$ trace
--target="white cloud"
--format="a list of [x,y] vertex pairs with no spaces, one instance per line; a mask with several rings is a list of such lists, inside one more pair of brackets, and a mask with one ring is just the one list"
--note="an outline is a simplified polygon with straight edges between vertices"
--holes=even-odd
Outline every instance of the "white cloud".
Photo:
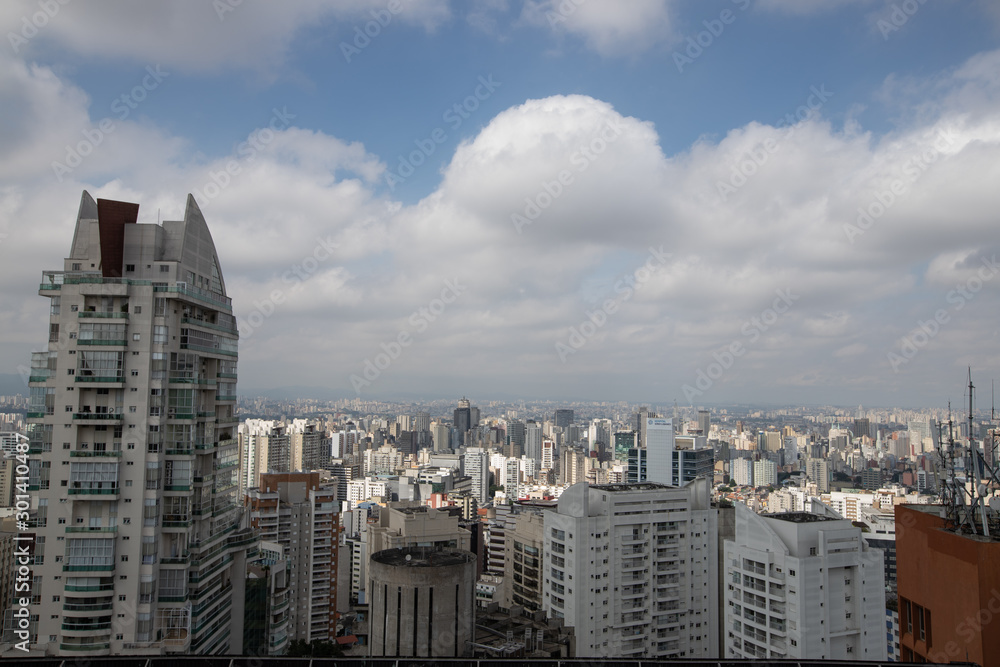
[[618,3],[581,0],[525,0],[520,20],[527,25],[548,28],[558,35],[572,35],[583,39],[587,46],[603,56],[634,55],[673,38],[670,5],[667,0],[631,0],[626,3]]
[[[719,349],[738,340],[748,349],[705,400],[725,400],[753,388],[762,376],[786,387],[854,386],[859,378],[874,378],[888,395],[907,387],[906,371],[925,365],[948,371],[954,361],[948,345],[993,339],[999,282],[989,284],[898,377],[890,372],[885,355],[901,336],[942,307],[955,280],[966,279],[980,254],[992,252],[1000,158],[1000,109],[986,53],[936,83],[941,102],[938,115],[877,139],[854,125],[839,129],[820,117],[782,128],[753,123],[669,157],[662,152],[656,127],[591,97],[575,95],[529,100],[499,113],[480,132],[457,148],[434,192],[408,207],[375,194],[384,163],[362,145],[291,124],[248,159],[238,153],[200,160],[186,139],[128,118],[61,184],[51,174],[50,163],[74,137],[96,125],[85,95],[48,69],[17,64],[0,77],[0,99],[18,101],[0,152],[0,170],[8,184],[0,192],[0,279],[7,288],[0,296],[1,353],[13,368],[40,342],[46,319],[45,305],[34,293],[40,267],[58,268],[69,243],[80,190],[141,203],[140,221],[178,218],[188,191],[196,191],[218,247],[237,315],[244,319],[277,289],[283,297],[274,315],[246,336],[241,349],[242,385],[327,384],[350,392],[348,377],[404,331],[415,341],[369,390],[373,393],[438,389],[475,375],[491,379],[499,391],[549,392],[674,398]],[[561,362],[554,348],[609,298],[620,306],[576,354]],[[661,246],[673,256],[627,297],[615,288]],[[844,232],[898,180],[904,185],[860,236]],[[719,189],[762,145],[775,147],[724,200]],[[338,245],[335,253],[295,280],[322,239]],[[233,160],[240,168],[215,197],[206,195],[206,185]],[[463,285],[459,298],[428,318],[448,280]],[[976,113],[961,113],[950,100],[978,87]],[[531,201],[540,211],[518,234],[511,215],[528,215]],[[771,314],[780,290],[794,295],[790,308]],[[561,171],[570,175],[556,195]],[[927,164],[911,173],[915,158]]]
[[[249,68],[273,73],[284,61],[291,43],[297,32],[307,26],[332,22],[342,29],[347,40],[353,29],[375,19],[387,27],[394,21],[432,31],[451,16],[447,0],[406,0],[396,14],[389,13],[387,0],[304,0],[292,3],[276,3],[263,0],[174,0],[167,2],[152,0],[103,0],[99,2],[73,2],[55,5],[60,8],[49,20],[34,22],[42,25],[25,44],[17,40],[12,46],[20,56],[36,56],[58,44],[60,49],[84,56],[111,59],[125,58],[145,64],[153,63],[188,71],[211,72],[229,68]],[[26,16],[30,24],[39,7],[37,0],[8,0],[0,5],[0,33],[21,35]]]

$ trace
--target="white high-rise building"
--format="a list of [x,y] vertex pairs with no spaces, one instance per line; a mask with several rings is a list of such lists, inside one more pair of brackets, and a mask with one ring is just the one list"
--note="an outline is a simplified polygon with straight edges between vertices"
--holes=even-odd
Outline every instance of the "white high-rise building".
[[576,657],[667,658],[715,658],[718,651],[718,571],[717,516],[709,501],[711,480],[702,478],[682,488],[653,483],[610,485],[574,484],[560,495],[557,510],[545,512],[543,608],[550,617],[563,618],[566,625],[575,627]]
[[744,486],[752,486],[754,483],[754,468],[752,460],[745,458],[736,458],[731,460],[731,477],[735,480],[737,485]]
[[877,661],[886,659],[884,577],[882,552],[868,547],[859,528],[827,508],[824,514],[797,512],[760,516],[737,502],[735,539],[724,542],[724,636],[725,658],[754,659],[860,660]]
[[471,478],[472,486],[472,493],[476,498],[480,505],[485,505],[490,499],[489,487],[490,463],[490,453],[487,449],[473,447],[466,449],[463,460],[464,464],[463,474]]
[[44,271],[40,294],[50,299],[49,350],[33,354],[29,406],[30,481],[36,536],[31,592],[32,648],[56,656],[84,656],[91,661],[113,654],[239,654],[243,636],[235,622],[242,617],[247,546],[254,540],[244,523],[243,504],[237,496],[239,452],[235,418],[238,332],[211,233],[194,199],[188,195],[183,220],[138,224],[138,204],[94,199],[84,191],[68,258],[62,271]]
[[646,458],[647,473],[645,478],[649,481],[672,485],[674,477],[672,471],[675,433],[672,419],[656,418],[646,418],[643,432],[644,446],[647,451]]
[[753,484],[757,487],[773,486],[777,484],[777,466],[773,461],[766,459],[761,459],[753,463]]

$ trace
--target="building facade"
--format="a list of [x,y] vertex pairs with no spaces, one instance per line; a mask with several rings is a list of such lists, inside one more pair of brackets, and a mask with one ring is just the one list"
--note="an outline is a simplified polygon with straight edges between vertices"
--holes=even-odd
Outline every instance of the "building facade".
[[242,602],[246,554],[254,539],[241,525],[243,509],[237,498],[236,381],[238,333],[211,233],[194,199],[189,194],[183,220],[154,224],[138,223],[138,204],[94,199],[84,191],[68,258],[62,271],[44,271],[40,292],[50,303],[48,350],[32,354],[29,409],[30,483],[36,529],[32,615],[32,647],[51,655],[88,657],[127,653],[232,653],[241,650],[242,632],[227,610]]
[[336,605],[338,581],[339,507],[334,488],[322,484],[318,472],[298,473],[265,473],[261,475],[261,487],[248,489],[247,500],[251,523],[263,540],[281,545],[288,560],[288,587],[292,600],[290,608],[288,633],[291,640],[316,641],[329,641],[336,635]]
[[664,659],[716,657],[718,649],[718,589],[717,514],[709,503],[711,480],[700,479],[682,488],[653,483],[610,485],[575,484],[561,494],[556,510],[545,512],[543,607],[547,614],[575,628],[575,656]]
[[885,614],[882,552],[866,547],[860,529],[831,511],[826,514],[795,512],[767,515],[756,514],[737,503],[735,540],[725,542],[724,643],[727,659],[779,659],[886,660],[886,641],[882,630]]

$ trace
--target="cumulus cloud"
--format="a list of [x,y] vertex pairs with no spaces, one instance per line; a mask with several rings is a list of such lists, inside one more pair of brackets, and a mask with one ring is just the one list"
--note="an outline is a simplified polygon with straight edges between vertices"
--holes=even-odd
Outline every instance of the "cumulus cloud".
[[[39,267],[57,268],[68,247],[80,191],[141,203],[140,221],[179,218],[187,191],[196,193],[216,241],[237,314],[244,323],[240,377],[244,387],[290,384],[328,385],[352,394],[350,378],[403,333],[414,341],[365,393],[455,391],[455,383],[479,375],[498,391],[566,395],[568,386],[584,395],[677,399],[719,352],[738,342],[745,351],[697,403],[747,396],[765,376],[780,390],[875,384],[887,397],[907,386],[906,372],[920,365],[949,370],[956,362],[953,345],[993,339],[999,279],[978,289],[974,308],[949,310],[953,323],[897,375],[885,356],[918,322],[951,305],[946,292],[975,271],[981,255],[991,254],[1000,160],[1000,115],[989,53],[934,81],[941,102],[936,113],[878,138],[852,123],[840,128],[818,113],[783,127],[753,122],[669,156],[660,147],[659,128],[590,96],[570,95],[528,100],[503,111],[454,151],[434,192],[406,207],[377,192],[385,164],[365,146],[291,123],[276,130],[250,158],[238,151],[204,160],[186,141],[161,128],[126,118],[84,162],[60,182],[50,169],[67,144],[98,125],[85,95],[50,69],[17,64],[0,76],[0,96],[17,111],[1,140],[0,232],[7,234],[0,247],[0,328],[7,332],[0,351],[14,368],[45,329],[46,306],[34,294]],[[247,317],[276,292],[282,296],[274,314],[248,329]],[[972,111],[950,100],[979,91]],[[571,335],[586,329],[582,346],[571,345]],[[560,357],[559,342],[575,350]],[[64,128],[51,139],[44,128]]]

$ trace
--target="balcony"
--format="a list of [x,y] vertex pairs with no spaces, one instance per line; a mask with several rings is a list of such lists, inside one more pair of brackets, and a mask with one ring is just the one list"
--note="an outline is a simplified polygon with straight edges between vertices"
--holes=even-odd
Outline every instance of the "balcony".
[[97,413],[84,412],[80,413],[73,413],[73,420],[86,423],[92,422],[102,424],[118,424],[122,423],[123,415],[117,412],[113,413]]
[[[95,496],[116,496],[120,493],[120,489],[116,486],[113,487],[103,488],[81,487],[68,489],[68,495]],[[108,498],[97,498],[100,500],[110,499]]]
[[78,345],[89,346],[126,346],[128,342],[124,339],[78,339],[77,340]]
[[122,454],[121,450],[74,450],[70,452],[70,458],[81,458],[104,457],[108,457],[121,458]]
[[67,651],[77,651],[84,652],[108,650],[110,649],[110,643],[104,642],[106,643],[84,644],[74,644],[60,643],[60,650]]
[[66,533],[117,533],[117,526],[67,526],[65,530]]
[[78,318],[85,319],[93,318],[108,319],[129,319],[129,312],[108,312],[86,311],[80,311],[78,314]]
[[98,383],[117,384],[124,384],[124,376],[118,375],[106,376],[86,375],[76,374],[74,377],[74,382]]

